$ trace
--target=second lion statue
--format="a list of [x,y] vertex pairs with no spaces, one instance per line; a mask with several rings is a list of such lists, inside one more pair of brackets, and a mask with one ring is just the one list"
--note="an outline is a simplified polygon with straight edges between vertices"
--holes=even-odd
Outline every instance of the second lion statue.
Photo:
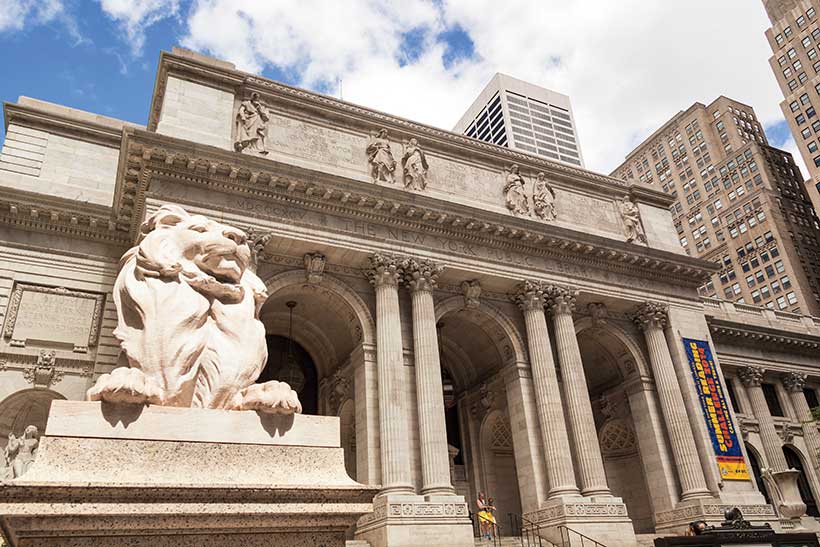
[[113,292],[118,319],[114,335],[121,343],[120,367],[101,376],[87,394],[87,399],[127,403],[147,403],[169,406],[258,411],[277,414],[301,413],[298,396],[286,383],[274,381],[254,384],[267,360],[265,329],[257,316],[267,296],[265,285],[250,269],[251,252],[244,232],[198,215],[191,215],[177,205],[163,205],[141,225],[137,244],[123,255]]

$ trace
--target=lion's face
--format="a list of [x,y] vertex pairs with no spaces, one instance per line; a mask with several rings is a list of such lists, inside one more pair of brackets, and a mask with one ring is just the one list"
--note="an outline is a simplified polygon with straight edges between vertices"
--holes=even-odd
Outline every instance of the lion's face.
[[219,283],[238,285],[251,260],[251,253],[245,232],[209,219],[201,215],[190,215],[177,206],[167,205],[161,208],[145,222],[142,228],[142,237],[139,244],[139,257],[145,270],[156,269],[163,277],[182,272],[188,277],[210,276]]

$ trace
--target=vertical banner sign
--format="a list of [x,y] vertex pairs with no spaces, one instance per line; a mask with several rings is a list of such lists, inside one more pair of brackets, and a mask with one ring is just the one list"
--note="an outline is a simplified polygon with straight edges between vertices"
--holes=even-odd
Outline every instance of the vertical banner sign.
[[736,430],[730,416],[724,388],[717,373],[709,345],[706,341],[684,338],[683,341],[698,395],[715,452],[719,470],[723,480],[750,480],[749,475]]

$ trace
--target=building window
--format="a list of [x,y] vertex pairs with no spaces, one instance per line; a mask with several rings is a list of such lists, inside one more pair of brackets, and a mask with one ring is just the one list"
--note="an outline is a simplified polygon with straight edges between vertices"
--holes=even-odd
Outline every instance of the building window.
[[806,14],[809,18],[813,18],[814,17],[816,12],[814,7],[812,7],[807,10]]
[[783,34],[777,34],[775,38],[775,40],[778,45],[782,45],[784,43],[784,39],[782,35]]
[[761,386],[766,402],[772,416],[783,417],[784,413],[779,400],[775,386],[772,384],[766,383],[762,383]]
[[790,305],[795,305],[797,302],[797,298],[795,293],[794,292],[790,292],[786,294],[787,300]]
[[742,413],[739,400],[734,389],[734,381],[726,378],[726,389],[729,396],[730,402],[733,412],[738,413]]
[[807,387],[803,389],[804,396],[806,397],[807,402],[810,409],[816,408],[816,407],[820,406],[820,401],[819,401],[815,390]]

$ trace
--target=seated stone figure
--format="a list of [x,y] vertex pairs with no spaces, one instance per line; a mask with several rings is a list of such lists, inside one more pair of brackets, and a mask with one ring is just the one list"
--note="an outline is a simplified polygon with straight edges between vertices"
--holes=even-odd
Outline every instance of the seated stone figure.
[[137,245],[123,255],[113,293],[119,320],[113,335],[121,342],[120,367],[100,377],[87,394],[87,399],[123,403],[148,403],[169,406],[261,411],[278,414],[300,413],[301,407],[297,395],[288,384],[276,381],[254,384],[267,360],[264,325],[258,320],[259,309],[268,296],[264,284],[249,268],[251,253],[244,232],[198,215],[191,215],[177,205],[165,205],[148,217],[141,227]]

